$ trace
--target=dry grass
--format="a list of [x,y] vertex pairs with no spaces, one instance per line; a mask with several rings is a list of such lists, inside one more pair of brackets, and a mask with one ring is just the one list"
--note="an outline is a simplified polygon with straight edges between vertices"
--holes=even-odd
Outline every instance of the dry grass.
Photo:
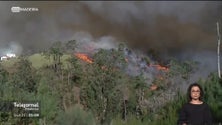
[[[48,60],[50,59],[47,59],[42,55],[38,53],[36,54],[34,54],[28,57],[28,59],[32,64],[33,67],[38,69],[39,68],[45,65],[48,65],[52,63],[53,61],[52,59]],[[0,62],[5,68],[5,69],[9,70],[13,69],[14,64],[18,61],[18,58],[10,58],[12,59],[2,61]],[[61,59],[62,63],[64,63],[66,66],[66,59],[70,57],[70,55],[63,55]]]

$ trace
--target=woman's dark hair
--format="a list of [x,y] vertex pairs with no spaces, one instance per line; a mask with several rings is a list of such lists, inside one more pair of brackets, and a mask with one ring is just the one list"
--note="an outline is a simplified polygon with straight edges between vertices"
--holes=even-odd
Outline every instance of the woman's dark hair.
[[192,99],[191,95],[191,91],[192,87],[197,86],[200,90],[200,98],[199,98],[202,102],[203,98],[203,93],[204,95],[202,87],[197,83],[192,83],[188,88],[187,92],[188,100],[189,101],[193,100]]

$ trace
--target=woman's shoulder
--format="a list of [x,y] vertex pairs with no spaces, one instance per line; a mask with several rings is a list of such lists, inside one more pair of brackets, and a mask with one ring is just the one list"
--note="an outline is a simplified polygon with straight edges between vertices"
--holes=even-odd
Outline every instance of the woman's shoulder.
[[204,101],[202,105],[207,108],[209,108],[209,105],[205,102]]
[[187,102],[182,105],[186,107],[187,106],[206,106],[208,104],[204,102],[202,102],[197,104],[189,102]]
[[183,106],[187,106],[191,104],[188,102],[186,102],[186,104],[185,102]]
[[208,108],[210,106],[205,102],[200,103],[202,104],[193,104],[189,102],[188,102],[184,104],[183,107],[183,108],[196,107],[204,107]]
[[188,102],[184,104],[183,104],[182,108],[184,109],[189,108],[191,104]]

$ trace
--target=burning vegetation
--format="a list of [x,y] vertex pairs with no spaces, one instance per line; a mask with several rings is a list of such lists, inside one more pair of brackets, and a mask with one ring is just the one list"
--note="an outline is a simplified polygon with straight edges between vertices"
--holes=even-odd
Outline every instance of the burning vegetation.
[[169,70],[169,68],[167,67],[156,64],[152,64],[148,66],[152,67],[156,67],[158,70],[168,72]]
[[92,59],[86,54],[82,53],[75,53],[74,55],[80,59],[88,63],[93,63]]
[[[92,118],[98,123],[102,125],[105,123],[109,125],[113,120],[115,124],[115,116],[122,114],[121,120],[125,120],[125,122],[130,123],[129,119],[131,114],[140,121],[145,117],[152,120],[146,124],[154,125],[159,119],[152,117],[157,115],[170,119],[174,118],[174,116],[179,107],[178,103],[182,103],[184,97],[178,90],[178,86],[191,77],[194,69],[194,63],[181,63],[171,60],[167,66],[160,65],[157,61],[152,59],[145,55],[131,51],[125,46],[109,49],[101,49],[93,53],[87,54],[86,50],[77,52],[72,48],[65,48],[65,42],[62,44],[57,44],[49,49],[43,55],[54,58],[46,58],[52,62],[39,68],[34,68],[28,60],[24,58],[18,58],[18,62],[15,62],[16,67],[12,66],[14,70],[9,72],[0,66],[0,73],[2,77],[5,77],[1,82],[3,89],[0,88],[1,93],[4,93],[2,98],[9,99],[8,94],[12,88],[23,92],[9,98],[15,100],[19,97],[25,98],[27,100],[35,98],[35,96],[39,97],[46,106],[42,107],[43,112],[42,117],[50,117],[53,119],[58,119],[58,121],[49,120],[45,120],[46,125],[51,122],[64,123],[64,116],[71,117],[80,117],[83,115],[75,115],[76,111],[69,110],[78,105],[81,107],[81,111],[85,111],[92,110],[93,113]],[[62,57],[67,54],[73,55],[64,62],[62,61]],[[61,115],[56,116],[51,114],[61,109]],[[165,107],[169,102],[176,102],[177,105],[168,105]],[[161,123],[167,124],[168,120],[163,120]],[[30,96],[24,97],[24,93]],[[95,122],[91,121],[90,120],[89,125]],[[5,84],[14,85],[11,87]],[[69,111],[75,114],[68,114]],[[177,121],[170,121],[173,124]],[[90,64],[88,65],[80,65],[82,64]],[[11,122],[10,117],[8,122]],[[70,119],[65,120],[70,122]],[[172,113],[171,116],[167,114]],[[54,102],[53,104],[48,102]]]
[[[91,59],[87,54],[81,53],[75,53],[74,55],[81,60],[88,63],[93,63],[92,57]],[[165,66],[162,66],[158,64],[151,64],[147,66],[150,67],[155,67],[158,71],[162,71],[167,72],[169,71],[169,68]],[[125,60],[127,63],[130,63],[126,57]]]

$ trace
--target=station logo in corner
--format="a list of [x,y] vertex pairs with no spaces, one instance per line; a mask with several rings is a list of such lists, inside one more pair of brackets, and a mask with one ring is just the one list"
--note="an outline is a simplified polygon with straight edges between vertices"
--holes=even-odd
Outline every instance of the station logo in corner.
[[30,7],[20,8],[22,7],[11,7],[11,12],[15,13],[24,12],[30,12],[39,11],[39,9],[38,8]]

